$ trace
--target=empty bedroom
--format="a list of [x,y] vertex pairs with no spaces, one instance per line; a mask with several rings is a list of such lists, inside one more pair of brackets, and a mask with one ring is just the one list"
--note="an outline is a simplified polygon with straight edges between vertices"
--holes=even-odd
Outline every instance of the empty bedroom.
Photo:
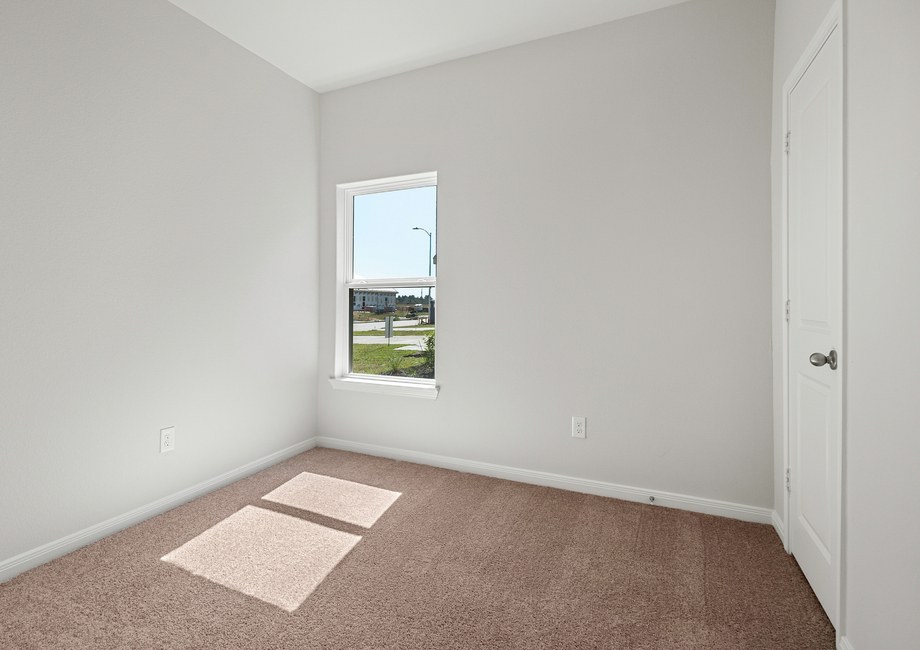
[[0,648],[14,650],[437,648],[675,650],[910,650],[920,639],[919,481],[920,275],[920,4],[911,0],[340,0],[0,0]]

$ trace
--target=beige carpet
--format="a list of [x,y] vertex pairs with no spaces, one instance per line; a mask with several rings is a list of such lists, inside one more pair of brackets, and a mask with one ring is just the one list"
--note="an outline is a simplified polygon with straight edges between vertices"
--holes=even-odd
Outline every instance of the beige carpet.
[[794,561],[784,552],[774,531],[768,526],[517,483],[328,449],[315,449],[0,584],[0,648],[45,650],[162,648],[273,649],[607,648],[622,650],[710,649],[833,650],[834,632]]

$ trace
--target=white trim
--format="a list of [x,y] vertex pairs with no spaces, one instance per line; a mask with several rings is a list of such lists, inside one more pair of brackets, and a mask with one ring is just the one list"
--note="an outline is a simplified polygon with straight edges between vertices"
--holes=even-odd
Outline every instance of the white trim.
[[351,195],[369,194],[387,191],[392,191],[437,185],[437,172],[423,172],[419,173],[385,178],[368,181],[360,181],[338,184],[337,188],[349,191]]
[[[785,148],[786,135],[789,131],[789,95],[784,84],[782,107],[781,160],[781,238],[782,292],[779,316],[782,324],[781,358],[782,362],[782,460],[782,466],[775,469],[775,481],[781,485],[783,508],[782,522],[784,532],[790,529],[790,494],[786,482],[787,472],[791,467],[790,451],[789,392],[789,332],[791,317],[790,310],[790,321],[786,320],[786,310],[790,300],[789,273],[789,234],[788,213],[789,209],[788,164],[789,157]],[[791,553],[788,535],[783,535],[784,549],[787,553]]]
[[344,283],[347,288],[358,290],[374,290],[405,287],[418,288],[436,287],[436,277],[416,277],[414,278],[400,278],[370,279],[352,280]]
[[788,541],[784,521],[774,509],[771,516],[772,524],[776,532],[783,544],[784,549],[787,553],[789,552]]
[[95,525],[89,527],[8,559],[0,562],[0,584],[27,570],[40,565],[183,504],[191,500],[220,488],[280,462],[316,447],[318,438],[314,437],[193,486]]
[[321,436],[317,440],[318,446],[401,460],[526,483],[637,502],[649,503],[649,497],[654,496],[654,504],[700,513],[722,516],[757,523],[772,524],[772,510],[746,505],[621,485],[600,481],[566,476],[444,456],[380,446]]
[[[790,494],[785,487],[785,470],[791,466],[790,434],[789,335],[790,323],[785,322],[785,304],[790,299],[789,276],[789,156],[783,152],[782,157],[781,209],[782,213],[782,281],[783,293],[780,311],[783,324],[782,354],[783,370],[783,447],[784,468],[776,468],[775,478],[783,487],[784,510],[782,519],[783,541],[787,552],[792,553],[792,539]],[[842,162],[845,188],[846,152],[845,139],[846,63],[842,0],[835,0],[824,20],[783,85],[782,108],[782,130],[781,137],[784,142],[790,127],[790,95],[834,31],[841,30],[841,48],[840,55],[844,73],[842,92],[843,96],[841,122],[844,141]],[[841,390],[841,437],[837,460],[838,490],[838,514],[836,571],[837,584],[836,607],[838,636],[845,630],[843,547],[844,543],[844,513],[843,509],[844,471],[842,456],[844,444],[843,435],[846,428],[846,392]],[[844,239],[843,262],[843,304],[842,343],[846,342],[846,296],[847,288],[845,239]],[[843,354],[840,367],[842,388],[846,386],[847,363],[846,347],[842,345]],[[845,189],[842,198],[844,238],[846,231],[846,198]],[[848,647],[849,643],[841,636],[841,647]],[[778,533],[781,529],[774,523]],[[795,147],[794,133],[792,146]]]
[[855,650],[851,644],[846,636],[841,636],[838,642],[838,650]]
[[336,197],[337,213],[336,220],[336,247],[337,252],[336,289],[335,333],[334,376],[340,377],[346,374],[349,370],[348,366],[350,339],[342,325],[342,319],[347,317],[348,311],[352,306],[349,296],[349,292],[345,284],[352,279],[352,266],[350,258],[351,247],[347,245],[347,236],[350,229],[347,228],[348,214],[346,203],[347,186],[336,186]]
[[440,388],[431,380],[408,378],[393,379],[385,378],[378,379],[371,376],[355,375],[347,375],[339,378],[331,377],[329,381],[333,389],[423,398],[436,399]]

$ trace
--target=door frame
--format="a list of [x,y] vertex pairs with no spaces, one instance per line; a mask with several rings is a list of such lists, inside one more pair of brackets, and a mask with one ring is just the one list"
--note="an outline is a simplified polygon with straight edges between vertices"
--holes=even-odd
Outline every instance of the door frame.
[[790,381],[790,352],[789,339],[790,323],[786,318],[786,306],[790,298],[789,247],[789,157],[786,153],[786,140],[790,125],[791,93],[836,29],[841,31],[840,63],[843,71],[841,112],[842,188],[842,296],[842,352],[839,369],[841,374],[840,417],[840,435],[837,458],[837,501],[838,527],[832,531],[836,538],[838,553],[836,560],[836,577],[837,581],[836,606],[838,623],[836,632],[838,644],[844,631],[844,555],[845,547],[844,488],[845,484],[844,461],[846,432],[847,356],[847,223],[846,178],[847,155],[846,146],[846,48],[842,0],[835,0],[827,15],[784,84],[782,94],[782,129],[781,133],[782,171],[782,299],[779,316],[782,326],[783,451],[783,467],[779,468],[775,479],[782,488],[783,499],[782,540],[787,554],[792,552],[791,499],[786,484],[788,473],[791,466]]

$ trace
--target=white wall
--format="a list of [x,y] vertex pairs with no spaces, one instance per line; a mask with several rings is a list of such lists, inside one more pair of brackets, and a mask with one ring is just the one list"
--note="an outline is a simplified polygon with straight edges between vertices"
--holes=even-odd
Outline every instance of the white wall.
[[785,517],[784,488],[785,460],[784,456],[783,405],[783,351],[784,309],[782,241],[782,163],[784,139],[782,117],[782,96],[783,86],[833,5],[834,0],[776,0],[773,78],[772,196],[772,264],[773,308],[772,313],[773,363],[774,493],[775,510],[781,518]]
[[[15,1],[0,5],[0,165],[0,561],[105,520],[314,436],[316,403],[317,298],[316,127],[319,96],[163,0]],[[178,430],[176,452],[159,455],[159,429],[173,424]]]
[[917,466],[920,459],[920,339],[920,105],[920,4],[913,0],[848,0],[848,350],[848,424],[846,446],[846,636],[853,650],[898,650],[917,647],[920,636],[920,556],[917,551],[920,534],[920,485]]
[[[770,121],[774,5],[772,1],[699,0],[646,14],[321,95],[321,221],[319,434],[326,436],[765,507],[773,503],[770,323]],[[335,184],[433,170],[439,173],[438,400],[428,401],[332,390],[326,379],[334,370]],[[570,438],[570,417],[587,416],[588,439]]]

